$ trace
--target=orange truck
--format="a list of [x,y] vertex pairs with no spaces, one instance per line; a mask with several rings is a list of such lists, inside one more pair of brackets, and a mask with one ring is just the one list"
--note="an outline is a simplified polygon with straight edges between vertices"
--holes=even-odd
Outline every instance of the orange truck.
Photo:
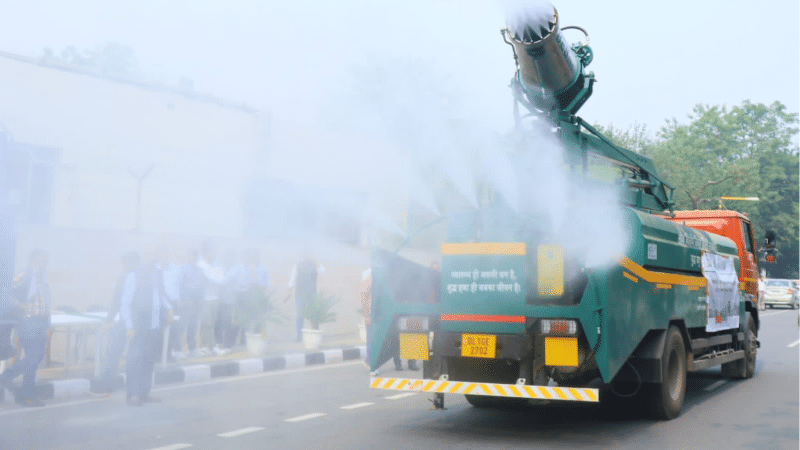
[[670,221],[680,223],[690,227],[727,237],[736,243],[740,264],[739,279],[741,288],[751,297],[754,304],[758,298],[758,266],[757,249],[754,238],[752,225],[749,219],[745,214],[729,210],[688,210],[684,211],[675,211],[673,217],[665,217]]

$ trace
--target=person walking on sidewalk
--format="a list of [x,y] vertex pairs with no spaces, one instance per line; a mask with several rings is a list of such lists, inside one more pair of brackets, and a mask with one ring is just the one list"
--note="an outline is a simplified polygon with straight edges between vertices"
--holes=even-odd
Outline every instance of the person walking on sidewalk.
[[140,262],[138,252],[127,252],[122,257],[122,262],[123,272],[117,282],[113,299],[104,327],[108,331],[109,337],[109,346],[106,361],[102,375],[106,379],[110,379],[117,375],[119,360],[124,350],[127,339],[124,325],[118,316],[120,307],[123,286],[127,276],[130,272],[138,268]]
[[294,266],[292,272],[288,286],[288,291],[284,303],[288,302],[294,292],[296,311],[296,342],[302,341],[302,330],[304,322],[303,310],[308,299],[312,296],[317,294],[317,287],[318,275],[325,272],[325,268],[311,257],[307,257],[302,261]]
[[146,402],[154,402],[159,400],[150,396],[155,361],[158,354],[162,323],[162,310],[166,312],[166,318],[170,323],[174,314],[164,291],[162,275],[156,264],[157,260],[155,251],[149,249],[144,255],[145,264],[126,276],[121,297],[120,316],[125,326],[127,335],[130,341],[126,364],[126,398],[129,406],[140,406]]
[[23,376],[22,388],[16,393],[16,402],[25,406],[44,406],[43,402],[37,397],[36,388],[36,378],[38,367],[45,355],[50,318],[51,302],[49,286],[46,280],[47,253],[39,248],[30,252],[29,267],[14,280],[11,295],[11,302],[16,305],[19,320],[16,326],[20,344],[24,351],[25,356],[3,372],[0,376],[0,389],[9,387],[12,381],[19,376]]

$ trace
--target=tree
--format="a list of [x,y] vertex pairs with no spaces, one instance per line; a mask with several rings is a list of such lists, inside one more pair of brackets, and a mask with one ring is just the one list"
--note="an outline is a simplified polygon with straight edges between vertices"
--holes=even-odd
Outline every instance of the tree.
[[597,124],[593,125],[598,131],[618,145],[625,148],[647,156],[651,154],[657,143],[656,139],[648,133],[646,125],[636,122],[626,130],[624,130],[614,127],[613,123],[607,127]]
[[660,176],[675,187],[676,209],[715,209],[721,196],[759,196],[760,202],[729,202],[725,207],[746,213],[753,223],[757,241],[761,242],[766,230],[775,230],[779,239],[779,252],[778,264],[766,266],[771,277],[798,278],[798,227],[800,223],[798,208],[798,113],[787,113],[785,106],[777,101],[769,106],[746,101],[729,109],[723,106],[696,105],[686,124],[680,123],[674,118],[666,123],[653,139],[640,127],[622,131],[609,127],[606,131],[609,137],[620,145],[634,149],[654,159]]

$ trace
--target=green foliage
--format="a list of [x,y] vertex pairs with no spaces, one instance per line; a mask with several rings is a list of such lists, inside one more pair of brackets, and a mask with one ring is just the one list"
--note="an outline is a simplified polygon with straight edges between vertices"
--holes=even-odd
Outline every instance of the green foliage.
[[272,292],[267,292],[263,289],[258,287],[253,287],[239,297],[234,310],[234,319],[235,325],[242,327],[246,332],[265,332],[267,323],[280,323],[283,317],[278,309],[272,302]]
[[332,322],[336,320],[336,314],[333,310],[333,306],[339,301],[335,296],[329,296],[322,293],[317,293],[306,300],[302,313],[304,318],[308,320],[311,324],[312,329],[319,330],[322,323]]
[[593,125],[596,129],[615,143],[620,146],[629,149],[649,157],[653,149],[657,145],[657,140],[648,133],[646,124],[635,123],[626,130],[619,129],[610,124],[607,128],[597,124]]
[[662,178],[676,187],[675,194],[676,209],[717,209],[722,196],[760,197],[758,202],[728,201],[723,204],[726,208],[746,213],[753,222],[757,243],[762,243],[765,230],[773,230],[778,234],[779,260],[774,264],[762,264],[772,277],[798,278],[798,226],[800,219],[798,208],[798,113],[787,113],[785,106],[779,102],[768,105],[746,101],[729,109],[723,106],[697,105],[689,117],[689,123],[680,123],[674,118],[666,123],[655,137],[650,137],[642,127],[636,125],[625,132],[609,127],[602,132],[621,146],[631,148],[652,158]]

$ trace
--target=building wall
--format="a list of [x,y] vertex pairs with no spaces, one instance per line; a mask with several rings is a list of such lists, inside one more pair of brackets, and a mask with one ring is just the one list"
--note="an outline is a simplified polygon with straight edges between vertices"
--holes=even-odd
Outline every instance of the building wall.
[[262,116],[255,110],[229,105],[190,93],[122,82],[16,59],[0,55],[0,106],[0,123],[15,142],[60,150],[53,194],[51,226],[103,230],[130,230],[135,225],[137,185],[135,177],[152,164],[153,170],[142,183],[141,226],[142,231],[237,236],[243,231],[241,202],[244,181],[259,169],[256,161],[263,161],[267,146],[264,140]]

